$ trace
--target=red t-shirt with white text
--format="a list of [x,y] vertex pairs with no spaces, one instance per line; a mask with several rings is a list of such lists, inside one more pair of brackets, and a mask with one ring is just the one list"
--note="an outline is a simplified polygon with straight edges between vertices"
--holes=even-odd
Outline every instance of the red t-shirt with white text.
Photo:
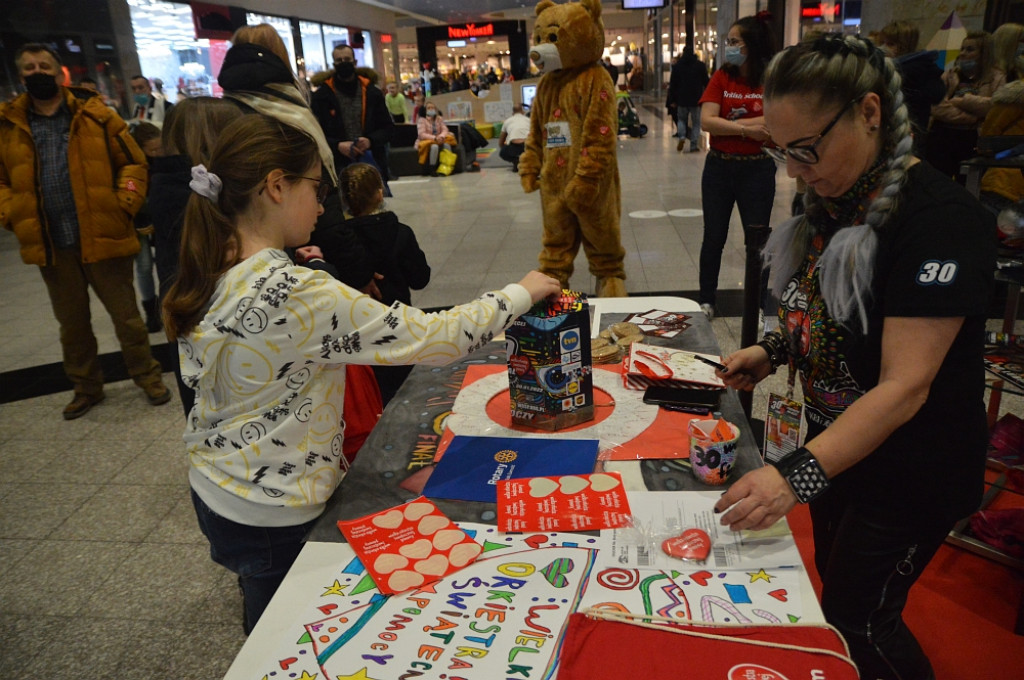
[[[763,116],[763,87],[751,88],[742,77],[732,77],[723,69],[719,69],[712,76],[701,98],[700,103],[715,103],[720,105],[720,117],[733,121],[745,118],[755,118]],[[750,155],[761,153],[761,142],[749,139],[745,139],[738,135],[717,136],[711,133],[710,148],[726,153]]]

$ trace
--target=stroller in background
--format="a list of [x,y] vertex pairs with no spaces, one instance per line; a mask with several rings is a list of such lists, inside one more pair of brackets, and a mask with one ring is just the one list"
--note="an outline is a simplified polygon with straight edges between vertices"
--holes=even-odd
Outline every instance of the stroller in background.
[[628,91],[621,90],[616,93],[618,120],[618,134],[623,135],[627,134],[632,137],[636,138],[640,138],[647,134],[648,130],[647,126],[641,123],[637,108],[630,96]]

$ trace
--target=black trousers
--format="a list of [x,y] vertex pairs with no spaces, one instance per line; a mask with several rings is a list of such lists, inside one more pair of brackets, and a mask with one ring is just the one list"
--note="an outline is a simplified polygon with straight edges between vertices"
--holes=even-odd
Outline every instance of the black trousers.
[[920,512],[917,517],[846,502],[839,494],[827,493],[810,504],[815,550],[815,564],[823,584],[822,607],[827,621],[843,634],[862,678],[893,680],[928,680],[934,678],[930,662],[902,617],[909,591],[943,542],[954,523],[940,512]]

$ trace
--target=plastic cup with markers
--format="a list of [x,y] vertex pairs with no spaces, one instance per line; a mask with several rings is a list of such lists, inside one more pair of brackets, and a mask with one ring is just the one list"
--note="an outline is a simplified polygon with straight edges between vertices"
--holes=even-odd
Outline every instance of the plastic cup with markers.
[[727,482],[735,462],[737,447],[740,431],[737,426],[722,419],[713,420],[692,420],[689,425],[690,445],[689,449],[691,469],[698,480],[709,485],[719,486]]

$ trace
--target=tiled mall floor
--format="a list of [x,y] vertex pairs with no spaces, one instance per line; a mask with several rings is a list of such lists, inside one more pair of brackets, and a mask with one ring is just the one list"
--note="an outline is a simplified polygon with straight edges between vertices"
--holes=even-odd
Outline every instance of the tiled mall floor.
[[[210,561],[188,497],[187,465],[180,440],[183,419],[176,400],[161,407],[148,406],[139,390],[127,381],[106,385],[107,400],[78,421],[63,422],[60,411],[71,395],[65,392],[0,405],[0,678],[45,677],[51,680],[125,677],[174,680],[221,677],[242,645],[241,604],[232,575]],[[394,182],[389,207],[414,228],[434,270],[430,286],[412,296],[420,307],[450,306],[517,279],[536,265],[540,228],[539,196],[523,194],[516,177],[494,153],[479,172],[436,178],[412,178]],[[696,263],[701,239],[700,180],[704,154],[677,154],[669,128],[647,111],[645,120],[653,130],[644,140],[622,140],[619,149],[628,289],[633,293],[694,291],[698,285]],[[0,299],[0,391],[11,388],[12,371],[60,361],[58,332],[38,270],[20,263],[14,236],[0,229],[0,274],[6,287]],[[738,222],[734,222],[723,264],[721,288],[739,289],[743,272],[743,244]],[[101,352],[117,351],[113,329],[102,307],[94,300],[93,317]],[[713,321],[724,354],[738,346],[739,318],[727,316]],[[779,173],[776,216],[786,215],[792,194],[792,181]],[[591,292],[593,283],[581,254],[572,285]],[[637,211],[654,211],[655,217],[629,217]]]

